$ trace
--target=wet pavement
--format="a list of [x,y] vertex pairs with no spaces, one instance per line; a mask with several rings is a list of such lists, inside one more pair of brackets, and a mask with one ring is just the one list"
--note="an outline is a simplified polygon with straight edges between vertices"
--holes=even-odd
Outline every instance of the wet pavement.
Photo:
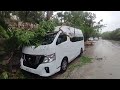
[[[59,74],[54,76],[53,78],[55,79],[120,79],[120,41],[116,41],[104,40],[98,40],[100,41],[96,41],[93,46],[90,46],[86,47],[86,49],[83,55],[88,57],[93,58],[92,63],[90,63],[81,67],[77,67],[72,71],[70,72],[68,77],[66,78],[65,75],[68,74],[68,70],[63,74]],[[77,59],[81,59],[79,58],[78,58],[72,62],[71,64],[77,63],[78,61]]]

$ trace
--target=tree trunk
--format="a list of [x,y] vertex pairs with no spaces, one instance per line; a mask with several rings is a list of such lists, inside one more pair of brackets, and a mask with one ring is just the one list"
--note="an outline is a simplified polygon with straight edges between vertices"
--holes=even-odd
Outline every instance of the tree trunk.
[[15,52],[11,52],[10,58],[7,60],[7,62],[9,69],[10,73],[12,70],[12,60],[14,53]]
[[84,41],[87,41],[89,38],[89,33],[85,32],[87,33],[84,33]]
[[53,11],[47,11],[47,15],[46,19],[49,20],[50,20],[51,16],[53,15]]

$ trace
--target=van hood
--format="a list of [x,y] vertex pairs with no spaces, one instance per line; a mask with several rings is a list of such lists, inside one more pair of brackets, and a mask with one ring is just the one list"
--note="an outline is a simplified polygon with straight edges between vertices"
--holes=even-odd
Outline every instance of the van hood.
[[49,45],[41,45],[35,48],[35,46],[27,46],[23,47],[22,52],[26,54],[37,55],[47,55],[55,53],[55,47],[51,44]]

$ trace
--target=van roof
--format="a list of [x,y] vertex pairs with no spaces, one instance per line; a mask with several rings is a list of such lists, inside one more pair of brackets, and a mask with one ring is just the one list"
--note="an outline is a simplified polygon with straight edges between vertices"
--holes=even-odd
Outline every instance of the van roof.
[[81,36],[79,35],[83,36],[82,31],[79,29],[68,26],[57,26],[56,28],[55,26],[55,31],[59,31],[59,28],[68,35],[73,36],[74,34],[74,30],[75,32],[75,36]]

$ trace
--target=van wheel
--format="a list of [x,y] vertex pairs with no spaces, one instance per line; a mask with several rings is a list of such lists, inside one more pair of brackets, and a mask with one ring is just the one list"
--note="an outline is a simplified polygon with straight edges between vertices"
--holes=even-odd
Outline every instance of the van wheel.
[[67,70],[68,62],[66,58],[65,57],[62,61],[61,65],[61,69],[60,72],[62,73],[66,71]]
[[81,47],[80,53],[80,57],[83,53],[83,49]]

